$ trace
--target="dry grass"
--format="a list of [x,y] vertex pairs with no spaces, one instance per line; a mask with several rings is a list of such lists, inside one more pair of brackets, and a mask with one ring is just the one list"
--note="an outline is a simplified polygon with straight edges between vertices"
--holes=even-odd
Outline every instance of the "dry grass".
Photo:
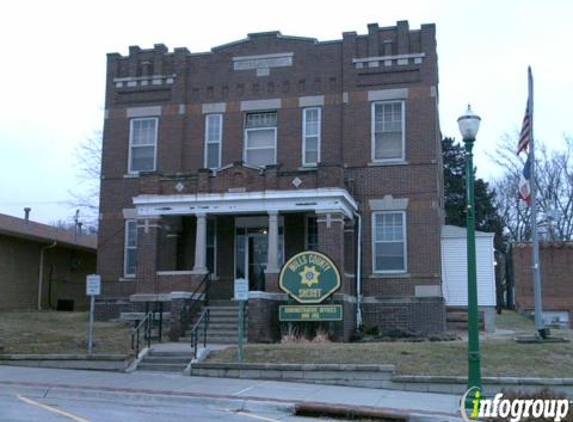
[[[340,363],[363,364],[394,364],[398,373],[417,375],[446,375],[463,376],[467,374],[467,342],[459,340],[436,342],[404,342],[400,341],[376,343],[320,343],[274,344],[270,345],[252,344],[245,347],[245,361],[251,363]],[[481,340],[482,372],[483,376],[510,376],[573,377],[573,343],[518,344],[511,338]],[[529,319],[521,320],[522,316],[509,314],[503,320],[504,328],[513,328],[517,331],[534,332],[527,325]],[[232,348],[211,353],[208,358],[207,362],[233,362],[236,358],[236,351]],[[567,330],[552,331],[557,335],[572,339],[571,331]]]
[[[7,354],[30,353],[86,353],[88,318],[88,312],[25,311],[0,311],[0,353]],[[130,353],[129,336],[130,329],[124,324],[116,322],[95,322],[94,327],[94,353]]]

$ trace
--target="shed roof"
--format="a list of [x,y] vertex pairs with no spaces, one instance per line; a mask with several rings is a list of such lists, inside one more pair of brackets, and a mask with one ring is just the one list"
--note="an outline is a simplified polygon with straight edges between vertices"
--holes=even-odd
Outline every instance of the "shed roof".
[[90,250],[95,252],[97,248],[97,236],[92,234],[82,234],[77,236],[74,230],[39,223],[11,216],[4,214],[0,214],[0,234],[41,242],[52,243],[54,241],[73,248]]

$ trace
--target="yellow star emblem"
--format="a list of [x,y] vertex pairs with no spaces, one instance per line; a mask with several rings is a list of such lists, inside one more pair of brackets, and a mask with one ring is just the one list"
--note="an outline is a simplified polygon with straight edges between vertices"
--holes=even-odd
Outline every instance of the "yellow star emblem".
[[310,267],[305,265],[303,271],[298,274],[301,276],[301,283],[304,284],[308,285],[308,287],[310,287],[314,284],[318,284],[318,278],[320,274],[320,272],[318,272],[314,266],[310,266]]

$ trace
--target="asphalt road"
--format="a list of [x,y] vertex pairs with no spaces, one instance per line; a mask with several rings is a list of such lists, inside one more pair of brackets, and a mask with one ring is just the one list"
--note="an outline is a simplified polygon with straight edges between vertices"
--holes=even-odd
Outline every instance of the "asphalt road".
[[[99,398],[95,400],[73,397],[44,398],[36,396],[4,391],[0,391],[0,422],[7,422],[111,422],[175,422],[188,421],[197,422],[212,421],[235,422],[255,422],[259,421],[274,422],[306,422],[317,421],[317,419],[298,417],[293,416],[283,411],[269,407],[256,412],[243,412],[237,409],[229,409],[215,403],[208,405],[200,403],[162,403],[158,400],[135,403],[121,399],[121,394],[112,400]],[[321,418],[319,422],[325,422],[329,420]],[[339,418],[335,422],[343,422]]]

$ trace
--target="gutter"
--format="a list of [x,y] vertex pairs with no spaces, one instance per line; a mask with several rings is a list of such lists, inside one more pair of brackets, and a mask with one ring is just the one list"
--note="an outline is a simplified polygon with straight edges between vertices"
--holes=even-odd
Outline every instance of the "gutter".
[[39,273],[38,280],[38,288],[37,309],[42,311],[42,301],[43,279],[44,256],[46,250],[53,248],[57,245],[57,241],[53,241],[52,245],[47,245],[42,247],[40,253]]
[[355,211],[354,213],[357,219],[357,246],[356,251],[357,257],[356,261],[357,267],[356,271],[357,289],[357,328],[359,328],[362,323],[363,319],[362,310],[362,219],[360,214]]

